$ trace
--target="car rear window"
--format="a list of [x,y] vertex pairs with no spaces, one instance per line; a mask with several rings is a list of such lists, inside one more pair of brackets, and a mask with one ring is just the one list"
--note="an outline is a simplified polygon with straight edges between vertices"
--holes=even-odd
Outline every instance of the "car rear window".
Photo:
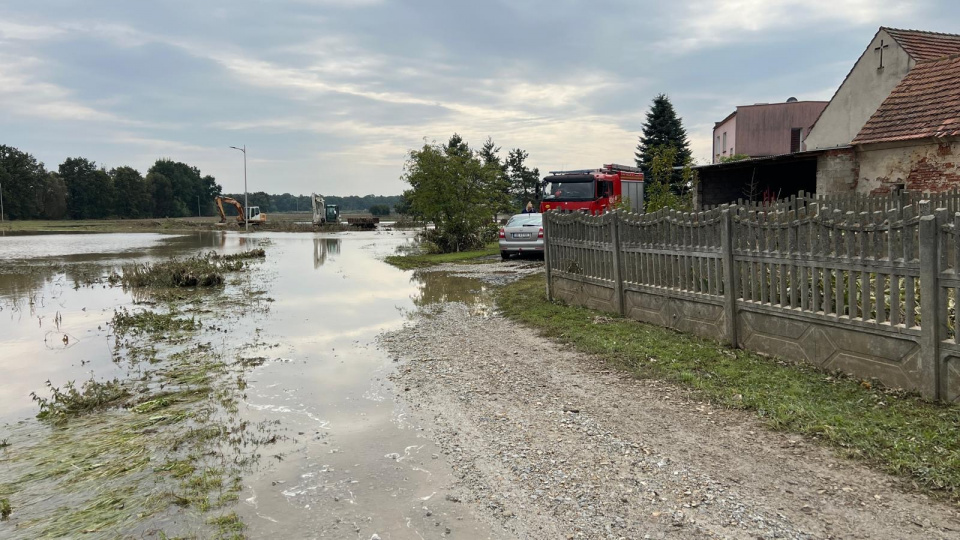
[[533,226],[540,226],[542,223],[542,214],[519,214],[510,218],[506,225],[508,227],[518,227],[526,225]]

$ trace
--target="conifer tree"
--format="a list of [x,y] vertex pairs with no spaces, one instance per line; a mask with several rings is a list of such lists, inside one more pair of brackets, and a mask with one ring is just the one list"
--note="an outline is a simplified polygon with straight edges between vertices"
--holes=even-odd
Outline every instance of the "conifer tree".
[[[636,164],[646,172],[650,172],[654,156],[654,150],[658,148],[673,147],[677,149],[674,166],[682,166],[691,162],[692,156],[686,132],[669,99],[665,94],[659,94],[654,98],[653,103],[647,114],[635,155]],[[671,186],[675,193],[680,193],[683,187],[678,185],[682,180],[682,176],[678,173],[673,175]]]

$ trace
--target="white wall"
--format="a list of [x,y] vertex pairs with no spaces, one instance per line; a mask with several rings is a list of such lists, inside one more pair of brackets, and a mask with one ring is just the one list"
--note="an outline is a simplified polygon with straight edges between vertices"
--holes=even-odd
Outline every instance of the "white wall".
[[[916,63],[896,42],[886,31],[881,30],[871,42],[854,66],[852,70],[822,114],[805,140],[806,149],[811,150],[848,145],[893,89]],[[883,50],[883,70],[878,70],[880,54],[874,49],[880,45],[881,41],[888,47]]]

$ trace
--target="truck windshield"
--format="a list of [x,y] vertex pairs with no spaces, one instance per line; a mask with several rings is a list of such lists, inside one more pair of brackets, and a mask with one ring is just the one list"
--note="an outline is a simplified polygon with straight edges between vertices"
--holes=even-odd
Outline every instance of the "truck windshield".
[[593,181],[566,182],[556,181],[549,181],[544,184],[543,199],[548,199],[561,201],[566,200],[593,200],[595,197],[595,185]]

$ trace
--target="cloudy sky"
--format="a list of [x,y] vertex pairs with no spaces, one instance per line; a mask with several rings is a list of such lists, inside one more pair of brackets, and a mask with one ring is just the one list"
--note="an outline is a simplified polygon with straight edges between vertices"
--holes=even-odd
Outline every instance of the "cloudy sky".
[[126,0],[3,0],[0,4],[0,142],[31,153],[53,170],[66,157],[83,156],[109,168],[129,164],[144,172],[159,156],[187,162],[216,177],[228,192],[242,191],[242,154],[227,147],[248,145],[250,191],[339,194],[399,194],[405,154],[426,140],[444,141],[456,131],[478,148],[488,135],[504,149],[523,147],[541,170],[596,167],[606,162],[630,163],[645,113],[657,92],[668,94],[687,128],[696,158],[709,160],[711,126],[739,104],[829,98],[880,25],[960,33],[960,3],[949,0],[518,0],[461,2],[448,0],[207,0],[142,2]]

